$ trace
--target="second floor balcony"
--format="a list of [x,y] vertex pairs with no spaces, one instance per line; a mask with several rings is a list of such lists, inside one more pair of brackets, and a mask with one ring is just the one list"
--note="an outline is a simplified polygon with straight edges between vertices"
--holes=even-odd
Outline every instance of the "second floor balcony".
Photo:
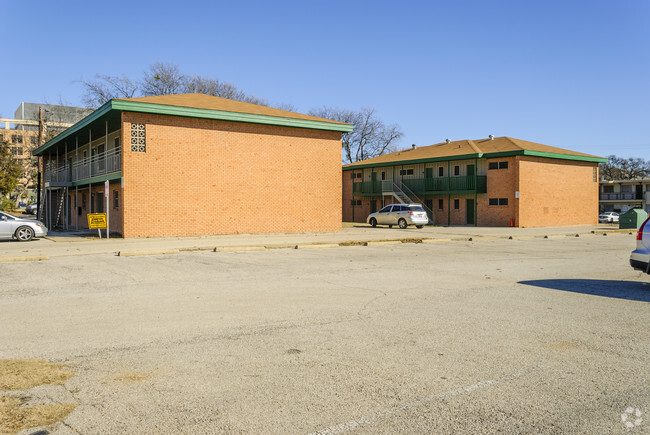
[[[421,178],[404,179],[400,182],[417,195],[429,195],[455,193],[487,193],[487,176],[453,176],[455,177]],[[383,181],[366,181],[353,183],[353,193],[360,195],[380,195],[393,191],[393,180],[385,180]]]
[[606,192],[608,193],[600,192],[600,201],[639,201],[643,200],[643,193],[635,192]]
[[121,148],[118,147],[86,158],[82,158],[76,161],[69,159],[64,162],[59,162],[51,161],[46,164],[44,175],[44,181],[54,186],[63,186],[97,177],[114,173],[121,171]]

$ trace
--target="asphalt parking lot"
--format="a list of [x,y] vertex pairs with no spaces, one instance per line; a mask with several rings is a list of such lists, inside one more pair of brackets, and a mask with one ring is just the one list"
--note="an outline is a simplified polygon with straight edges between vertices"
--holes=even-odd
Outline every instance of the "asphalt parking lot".
[[[63,421],[46,427],[52,433],[450,433],[538,432],[551,433],[646,433],[650,430],[649,327],[650,277],[630,269],[628,259],[635,242],[632,235],[518,240],[452,241],[311,249],[274,249],[246,252],[182,251],[176,254],[122,257],[106,253],[52,257],[48,261],[0,263],[0,359],[37,358],[69,364],[76,373],[61,386],[38,387],[19,393],[30,397],[31,403],[74,403],[78,405]],[[639,424],[628,430],[622,417],[632,408],[629,420]]]

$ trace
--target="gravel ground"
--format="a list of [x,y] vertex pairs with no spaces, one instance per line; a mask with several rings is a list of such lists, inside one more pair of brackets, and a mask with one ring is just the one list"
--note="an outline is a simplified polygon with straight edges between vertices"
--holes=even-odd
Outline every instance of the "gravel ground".
[[60,391],[32,392],[38,404],[63,398],[80,404],[64,421],[46,429],[54,433],[449,433],[539,432],[548,433],[623,433],[628,431],[621,417],[630,406],[642,412],[641,422],[631,430],[641,434],[650,432],[649,327],[650,278],[630,269],[628,259],[634,243],[632,235],[604,237],[464,242],[300,250],[279,249],[257,252],[185,252],[175,255],[120,257],[110,255],[59,257],[38,263],[0,263],[0,358],[40,358],[70,364],[77,374]]

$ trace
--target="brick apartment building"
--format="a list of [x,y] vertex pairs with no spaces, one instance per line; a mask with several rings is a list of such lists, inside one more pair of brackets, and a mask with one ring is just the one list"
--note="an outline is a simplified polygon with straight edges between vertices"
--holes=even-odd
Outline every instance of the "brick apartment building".
[[287,111],[200,94],[183,94],[112,100],[36,150],[45,170],[44,194],[46,199],[43,217],[50,227],[87,228],[87,212],[105,212],[104,181],[109,180],[109,218],[111,231],[120,233],[125,237],[142,237],[277,232],[324,231],[341,229],[341,133],[351,131],[351,125]]
[[[17,201],[31,202],[36,200],[37,176],[37,160],[31,153],[40,145],[39,141],[56,135],[90,113],[90,109],[68,106],[22,102],[16,110],[12,119],[0,118],[0,124],[4,126],[0,131],[0,143],[6,143],[14,157],[19,163],[23,169],[23,175],[19,180],[18,187],[9,195]],[[38,134],[41,127],[41,135]]]
[[492,136],[488,139],[452,141],[429,146],[416,147],[343,166],[343,221],[364,222],[369,214],[390,203],[411,202],[423,204],[435,225],[517,226],[526,227],[598,224],[599,179],[598,164],[608,159],[512,138]]
[[625,180],[600,181],[600,209],[602,212],[611,211],[623,213],[633,208],[640,208],[650,213],[650,177]]

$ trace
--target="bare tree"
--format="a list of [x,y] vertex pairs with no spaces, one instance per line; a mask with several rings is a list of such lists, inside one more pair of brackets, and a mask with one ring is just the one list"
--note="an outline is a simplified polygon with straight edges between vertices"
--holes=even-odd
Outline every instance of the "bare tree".
[[125,76],[121,77],[97,74],[94,80],[80,80],[84,88],[83,101],[87,108],[97,108],[114,98],[132,98],[138,90],[138,85]]
[[185,93],[184,88],[185,77],[180,71],[177,65],[169,64],[165,64],[161,62],[157,62],[149,67],[149,71],[145,72],[140,86],[141,92],[144,96],[171,95],[181,93]]
[[403,135],[401,129],[397,124],[387,125],[377,118],[375,109],[365,108],[358,112],[328,107],[311,110],[308,114],[354,125],[353,133],[342,133],[342,159],[344,164],[355,162],[382,155],[393,151],[398,141]]
[[231,99],[239,101],[244,101],[248,96],[231,83],[223,82],[213,78],[194,75],[196,76],[186,76],[184,80],[183,87],[185,93],[199,93]]
[[626,180],[642,178],[650,175],[650,161],[646,161],[641,158],[621,158],[611,154],[608,158],[608,162],[599,164],[601,180],[605,180],[609,181],[614,180]]

